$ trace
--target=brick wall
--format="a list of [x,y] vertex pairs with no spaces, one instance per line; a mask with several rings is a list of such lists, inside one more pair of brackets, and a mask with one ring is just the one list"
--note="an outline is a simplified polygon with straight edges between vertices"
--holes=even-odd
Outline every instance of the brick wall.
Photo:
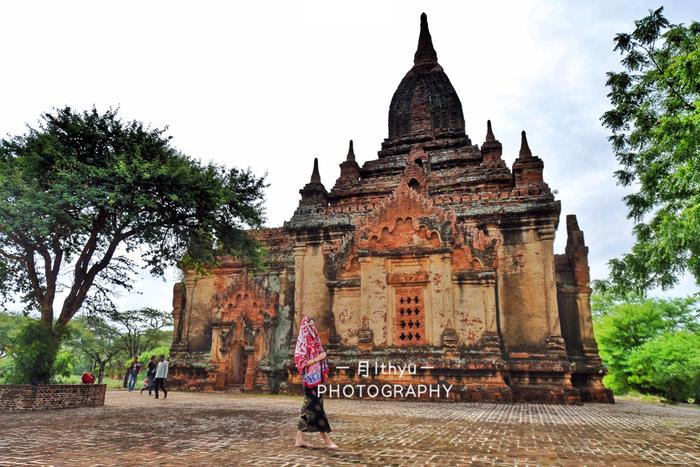
[[83,407],[92,407],[104,405],[106,385],[92,385],[72,384],[58,385],[0,385],[0,410],[38,410]]

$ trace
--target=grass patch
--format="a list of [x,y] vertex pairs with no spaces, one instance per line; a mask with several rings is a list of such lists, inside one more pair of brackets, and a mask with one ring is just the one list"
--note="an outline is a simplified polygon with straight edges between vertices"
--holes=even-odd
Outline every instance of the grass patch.
[[[56,381],[59,384],[82,384],[81,375],[69,375],[71,376],[57,378]],[[108,389],[121,389],[123,386],[123,380],[106,377],[103,380],[103,384],[106,384]],[[136,384],[135,389],[140,389],[144,378],[140,374]]]
[[670,402],[663,398],[659,396],[647,394],[643,394],[636,392],[631,391],[623,395],[615,395],[615,400],[628,401],[634,401],[646,403],[650,404],[665,405],[680,406],[698,409],[700,409],[700,405],[692,403],[676,403]]

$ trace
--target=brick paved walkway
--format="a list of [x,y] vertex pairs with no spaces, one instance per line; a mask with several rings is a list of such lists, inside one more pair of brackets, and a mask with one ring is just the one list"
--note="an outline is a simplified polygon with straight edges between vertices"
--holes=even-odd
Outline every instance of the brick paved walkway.
[[553,406],[530,404],[509,405],[326,400],[326,408],[334,431],[333,438],[343,449],[335,452],[323,449],[317,434],[312,438],[315,450],[291,448],[301,397],[224,394],[170,393],[169,399],[156,401],[136,392],[110,391],[104,408],[80,409],[30,413],[0,413],[0,465],[140,465],[153,464],[201,465],[206,464],[309,465],[381,464],[392,465],[633,465],[659,464],[700,465],[700,409],[659,406],[627,401],[613,405]]

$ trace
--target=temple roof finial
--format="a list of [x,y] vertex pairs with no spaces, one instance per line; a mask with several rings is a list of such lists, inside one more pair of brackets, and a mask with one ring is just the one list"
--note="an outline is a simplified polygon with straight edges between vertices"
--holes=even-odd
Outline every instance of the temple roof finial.
[[532,153],[529,147],[525,131],[521,131],[521,147],[519,152],[519,156],[522,157],[531,157]]
[[313,171],[311,177],[310,183],[315,184],[321,184],[321,179],[318,167],[318,158],[314,158],[314,162]]
[[437,55],[432,43],[432,41],[428,26],[426,13],[422,13],[421,16],[420,32],[417,50],[414,56],[414,65],[430,63],[437,63]]
[[491,121],[489,120],[487,120],[487,132],[486,136],[485,141],[495,141],[495,137],[493,133],[492,128]]
[[355,159],[355,157],[353,145],[353,141],[352,138],[349,142],[349,147],[347,156],[347,160],[350,161],[354,161]]

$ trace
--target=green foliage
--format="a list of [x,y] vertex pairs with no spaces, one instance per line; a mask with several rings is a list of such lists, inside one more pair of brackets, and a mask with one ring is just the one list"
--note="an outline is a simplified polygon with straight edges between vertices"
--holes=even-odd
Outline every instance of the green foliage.
[[607,73],[608,97],[614,107],[602,116],[603,125],[612,131],[610,140],[621,167],[615,174],[619,183],[636,190],[625,197],[629,217],[634,219],[636,242],[630,253],[610,262],[612,284],[620,291],[629,290],[644,291],[656,286],[667,288],[673,286],[683,272],[690,271],[700,285],[700,23],[693,22],[688,26],[670,24],[660,8],[635,23],[634,32],[617,34],[614,49],[622,54],[623,71]]
[[609,280],[594,280],[591,284],[593,291],[591,298],[591,307],[593,319],[596,319],[606,315],[609,310],[616,305],[627,304],[640,303],[644,301],[643,295],[633,291],[621,291],[614,287]]
[[163,328],[172,324],[171,316],[167,312],[148,308],[115,313],[105,313],[106,316],[94,315],[79,318],[71,323],[72,337],[66,344],[76,350],[88,359],[98,380],[103,380],[111,369],[113,373],[122,375],[133,359],[133,355],[140,355],[139,361],[145,365],[152,352],[167,355],[172,337],[172,331]]
[[164,346],[159,346],[145,351],[139,356],[139,360],[145,367],[148,363],[151,357],[155,355],[157,360],[161,355],[165,355],[168,359],[170,351],[170,347],[166,345]]
[[14,362],[12,358],[8,356],[4,356],[6,357],[0,358],[0,384],[6,384],[13,380],[14,372]]
[[[594,322],[595,332],[601,357],[609,369],[609,373],[604,379],[605,384],[616,393],[621,394],[636,388],[641,392],[650,391],[649,387],[642,387],[637,379],[640,366],[633,366],[630,359],[635,358],[636,352],[652,341],[682,332],[698,335],[700,331],[700,311],[698,307],[698,295],[686,298],[668,299],[649,299],[628,303],[615,303],[602,310]],[[657,368],[660,363],[648,364],[646,368]],[[649,375],[651,370],[644,374]]]
[[[65,344],[84,356],[97,371],[96,376],[98,383],[101,383],[104,377],[106,367],[123,350],[121,335],[118,329],[106,320],[98,316],[91,316],[84,318],[78,318],[71,323],[71,339]],[[87,369],[83,367],[83,372]]]
[[140,309],[130,310],[119,312],[108,312],[107,315],[114,324],[120,331],[120,338],[122,349],[130,356],[139,355],[146,349],[162,344],[166,345],[170,343],[172,336],[171,332],[163,329],[172,326],[172,316],[168,312],[151,308],[142,308]]
[[64,355],[58,362],[56,357],[59,353],[60,339],[51,327],[38,320],[29,320],[24,323],[11,335],[10,354],[13,364],[6,381],[11,383],[26,384],[45,384],[51,382],[52,378],[56,373],[65,374],[70,366]]
[[20,326],[29,320],[27,317],[20,315],[7,312],[0,312],[0,362],[4,358],[9,358],[10,347],[12,335],[18,330]]
[[52,380],[59,382],[73,374],[76,360],[76,357],[74,353],[61,347],[58,352],[53,366],[52,375]]
[[14,335],[19,329],[29,318],[16,314],[4,311],[0,313],[0,384],[8,382],[15,379],[14,362],[12,355],[12,342]]
[[684,402],[691,398],[700,404],[700,332],[679,331],[662,335],[646,342],[634,350],[629,356],[627,360],[629,376],[628,381],[629,386],[642,392],[660,395],[671,401],[678,402]]

